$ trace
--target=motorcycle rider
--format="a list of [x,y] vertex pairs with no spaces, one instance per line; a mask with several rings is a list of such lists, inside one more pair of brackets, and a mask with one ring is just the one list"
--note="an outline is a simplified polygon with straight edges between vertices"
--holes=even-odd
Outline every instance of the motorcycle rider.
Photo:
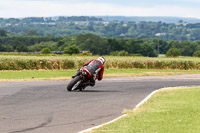
[[[90,60],[83,65],[84,69],[86,69],[86,70],[90,75],[90,82],[85,84],[85,87],[83,89],[87,86],[89,85],[93,87],[95,84],[95,80],[98,79],[99,81],[102,80],[104,71],[104,66],[103,66],[105,62],[105,58],[103,57],[99,57],[98,59],[94,59]],[[80,70],[78,70],[78,72],[73,76],[71,77],[74,78],[79,75],[80,75]]]

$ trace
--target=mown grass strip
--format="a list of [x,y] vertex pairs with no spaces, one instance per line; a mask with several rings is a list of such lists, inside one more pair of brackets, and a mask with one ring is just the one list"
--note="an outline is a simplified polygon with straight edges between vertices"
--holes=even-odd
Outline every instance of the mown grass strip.
[[21,71],[0,71],[0,80],[30,80],[47,79],[70,79],[70,78],[74,73],[75,75],[76,70],[25,70]]
[[119,120],[115,122],[92,131],[92,133],[108,133],[106,132],[113,133],[198,133],[200,130],[200,111],[199,113],[200,107],[200,96],[199,98],[200,91],[200,87],[185,87],[181,88],[175,88],[165,89],[160,91],[155,94],[144,104],[138,108],[133,110],[125,111],[128,115]]
[[[71,79],[71,76],[75,74],[77,70],[23,70],[21,71],[0,71],[0,79],[1,81],[14,80],[39,80],[43,79],[50,80],[56,79],[54,80],[63,79]],[[200,70],[166,70],[158,69],[160,70],[154,69],[105,69],[104,76],[105,77],[118,77],[122,76],[126,77],[131,76],[155,76],[172,75],[183,74],[200,73]]]

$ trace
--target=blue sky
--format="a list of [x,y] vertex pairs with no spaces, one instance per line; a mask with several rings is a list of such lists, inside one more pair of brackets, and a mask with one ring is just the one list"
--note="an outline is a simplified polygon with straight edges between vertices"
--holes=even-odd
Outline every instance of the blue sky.
[[90,16],[103,15],[118,16],[116,15],[125,16],[168,16],[187,17],[191,17],[200,18],[200,0],[0,0],[0,17],[8,18],[13,17],[17,18],[20,17],[37,17],[60,16]]

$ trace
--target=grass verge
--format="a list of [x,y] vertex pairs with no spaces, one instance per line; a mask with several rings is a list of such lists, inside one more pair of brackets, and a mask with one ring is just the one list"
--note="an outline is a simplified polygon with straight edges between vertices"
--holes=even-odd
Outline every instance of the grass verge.
[[181,88],[174,88],[166,89],[162,90],[155,94],[144,104],[138,108],[130,111],[125,111],[128,115],[119,120],[115,122],[92,131],[92,133],[108,133],[106,132],[113,133],[198,133],[200,130],[200,111],[199,113],[200,107],[200,96],[199,98],[200,91],[200,87],[190,87],[188,88],[185,87]]
[[[0,79],[1,81],[18,80],[54,80],[71,79],[71,76],[75,74],[76,72],[76,70],[24,70],[22,71],[0,71]],[[114,77],[127,76],[155,76],[172,75],[183,74],[200,73],[200,70],[172,70],[154,69],[106,69],[104,73],[104,77]]]

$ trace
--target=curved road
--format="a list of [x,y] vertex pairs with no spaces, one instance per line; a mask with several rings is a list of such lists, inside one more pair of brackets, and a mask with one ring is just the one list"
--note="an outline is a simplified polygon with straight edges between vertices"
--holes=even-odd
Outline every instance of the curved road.
[[98,125],[111,120],[121,115],[124,108],[125,109],[131,109],[153,91],[160,88],[167,87],[181,86],[200,85],[200,74],[193,74],[189,75],[170,76],[142,77],[105,78],[102,82],[97,82],[96,87],[89,87],[83,92],[66,92],[66,86],[70,81],[27,81],[5,82],[0,82],[0,133],[73,133]]

